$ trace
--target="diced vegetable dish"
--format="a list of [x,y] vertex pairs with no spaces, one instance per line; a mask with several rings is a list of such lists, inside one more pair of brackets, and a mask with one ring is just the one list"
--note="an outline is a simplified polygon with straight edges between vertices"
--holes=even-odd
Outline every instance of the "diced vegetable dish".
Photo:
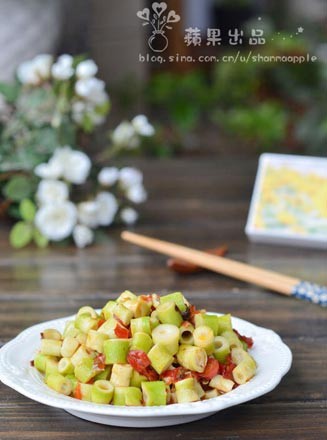
[[198,401],[215,397],[228,392],[250,380],[256,374],[256,363],[249,351],[253,344],[253,339],[240,335],[232,326],[230,314],[220,316],[209,314],[204,310],[198,310],[186,300],[182,293],[177,292],[162,296],[155,294],[137,296],[129,291],[125,291],[115,301],[109,300],[99,314],[90,306],[81,307],[74,320],[68,321],[62,334],[56,329],[47,329],[42,332],[40,349],[31,364],[44,375],[45,383],[56,392],[79,399],[96,403],[129,406],[154,406]]

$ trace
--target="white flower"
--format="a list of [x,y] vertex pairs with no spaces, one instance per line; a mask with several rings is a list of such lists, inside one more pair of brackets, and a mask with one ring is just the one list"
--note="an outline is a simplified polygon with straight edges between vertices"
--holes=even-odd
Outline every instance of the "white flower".
[[85,102],[84,101],[76,100],[78,101],[74,101],[72,105],[72,111],[75,113],[82,113],[86,111],[87,110],[87,106]]
[[89,59],[81,62],[77,65],[76,70],[76,76],[80,79],[88,78],[92,77],[97,74],[98,68],[96,64],[93,60]]
[[34,172],[37,176],[43,179],[53,179],[55,180],[61,177],[63,170],[62,166],[57,162],[51,159],[50,159],[48,163],[44,163],[40,164],[35,167]]
[[147,117],[144,115],[138,115],[133,118],[132,123],[133,126],[136,132],[140,135],[150,137],[148,136],[153,136],[155,132],[154,128],[148,121]]
[[56,165],[62,167],[62,177],[66,179],[66,180],[75,184],[81,184],[85,183],[90,171],[91,167],[91,162],[88,156],[84,153],[76,150],[72,150],[69,146],[65,146],[55,150],[52,160]]
[[77,208],[78,212],[78,219],[80,223],[91,228],[96,228],[98,225],[98,218],[99,204],[95,201],[85,201],[87,202],[82,202],[78,204]]
[[39,82],[39,77],[36,70],[32,60],[30,60],[22,63],[18,66],[17,71],[17,76],[19,80],[22,84],[31,85],[37,85]]
[[138,218],[138,214],[136,210],[130,207],[125,207],[127,208],[122,209],[120,213],[121,220],[126,224],[128,225],[132,225],[136,222]]
[[85,182],[89,174],[91,166],[91,161],[85,153],[75,150],[73,150],[68,146],[67,146],[56,149],[53,156],[48,163],[38,165],[34,171],[37,176],[47,179],[57,179],[61,177],[72,183],[81,184]]
[[44,204],[48,204],[62,202],[68,199],[69,192],[68,187],[65,183],[60,181],[54,180],[42,180],[39,184],[37,189],[36,196],[39,203]]
[[118,204],[116,198],[111,193],[107,192],[101,192],[97,195],[96,200],[99,206],[98,213],[98,221],[99,225],[104,226],[110,225],[113,222],[118,209]]
[[73,231],[73,238],[77,247],[79,248],[83,248],[88,245],[92,243],[94,238],[94,234],[92,230],[86,226],[82,225],[76,225]]
[[73,64],[73,57],[71,55],[67,54],[63,54],[58,57],[57,62],[58,63],[62,64],[64,66],[72,66]]
[[118,208],[118,204],[116,199],[111,193],[107,192],[100,192],[97,196],[95,200],[91,201],[83,202],[78,205],[78,219],[80,223],[91,228],[94,228],[98,226],[106,226],[112,223],[117,212]]
[[142,203],[147,199],[147,194],[142,184],[137,184],[127,189],[126,196],[130,201],[137,204]]
[[79,124],[83,121],[84,116],[88,111],[88,106],[86,102],[81,100],[77,100],[73,102],[72,107],[72,116],[73,120]]
[[61,80],[66,80],[72,77],[74,73],[73,64],[73,57],[69,55],[66,54],[59,56],[56,62],[52,66],[51,72],[53,77],[56,79]]
[[108,101],[108,96],[105,90],[105,82],[97,78],[92,77],[90,78],[86,78],[80,79],[76,82],[75,87],[75,91],[77,95],[86,100],[91,102],[95,105],[99,105],[103,104]]
[[96,106],[92,103],[84,101],[78,100],[72,104],[72,114],[73,120],[79,124],[83,122],[84,117],[87,116],[90,121],[95,125],[101,125],[105,121],[106,117],[105,115],[97,113]]
[[37,56],[32,60],[32,61],[34,68],[36,72],[41,79],[49,79],[50,77],[51,71],[51,67],[53,62],[53,58],[51,55],[47,54],[41,54]]
[[118,168],[114,167],[105,167],[99,172],[98,177],[98,181],[101,185],[106,186],[110,186],[116,183],[119,177],[119,172]]
[[139,140],[135,130],[133,126],[130,122],[126,121],[123,121],[116,127],[112,134],[112,139],[113,143],[117,145],[126,147],[130,149],[137,148],[139,145]]
[[43,205],[37,212],[35,218],[35,225],[44,236],[50,240],[59,241],[66,238],[71,235],[72,232],[76,223],[77,214],[75,205],[69,201],[65,201],[63,202]]
[[120,170],[120,173],[119,178],[120,182],[124,188],[128,188],[135,185],[140,184],[142,183],[143,177],[142,173],[138,169],[131,167],[125,167]]

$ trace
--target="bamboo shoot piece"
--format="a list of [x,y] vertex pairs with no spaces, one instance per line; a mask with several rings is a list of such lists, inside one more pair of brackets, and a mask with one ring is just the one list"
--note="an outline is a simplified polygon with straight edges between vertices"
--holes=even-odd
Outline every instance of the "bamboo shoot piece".
[[136,332],[133,337],[131,341],[131,350],[141,350],[145,352],[146,353],[148,353],[151,348],[154,344],[153,345],[153,341],[149,335],[149,334],[141,332]]
[[72,390],[72,386],[70,380],[61,375],[62,374],[56,373],[58,374],[50,374],[46,379],[46,384],[55,391],[61,394],[67,395],[68,396],[71,394]]
[[223,363],[226,359],[230,352],[230,347],[228,342],[227,339],[222,336],[216,336],[214,339],[214,351],[213,355],[218,361]]
[[94,383],[91,390],[91,400],[95,403],[108,404],[110,403],[113,397],[114,389],[113,385],[108,381],[106,380],[98,380],[94,382]]
[[141,386],[142,387],[143,399],[146,406],[151,406],[166,405],[167,401],[167,395],[165,383],[162,381],[154,381],[150,382],[143,382]]
[[127,363],[127,354],[129,350],[129,339],[109,339],[105,341],[103,345],[105,357],[105,363],[108,364],[123,363],[121,364]]
[[165,302],[160,304],[156,309],[158,318],[162,324],[171,324],[176,326],[179,327],[183,321],[182,317],[179,311],[176,310],[176,306],[174,302],[170,301],[169,302]]
[[172,355],[176,354],[179,348],[179,343],[180,333],[179,328],[174,325],[170,324],[159,324],[152,332],[153,342],[162,346]]
[[214,335],[213,330],[209,327],[205,325],[201,325],[203,326],[196,327],[193,333],[194,343],[195,346],[200,347],[204,349],[208,355],[212,354],[214,351]]
[[166,348],[164,346],[157,344],[155,344],[147,354],[152,366],[158,374],[160,374],[164,371],[167,370],[173,361],[173,357],[170,352],[168,352]]
[[160,303],[173,302],[174,302],[180,311],[181,312],[185,312],[189,304],[181,292],[176,292],[163,296],[161,296],[160,301]]
[[58,364],[58,372],[63,375],[66,376],[67,374],[71,374],[74,373],[74,366],[72,363],[70,358],[61,358]]
[[131,378],[133,369],[131,365],[127,364],[114,364],[112,368],[112,370],[110,380],[111,384],[116,387],[129,387]]
[[177,354],[177,360],[184,368],[201,373],[203,372],[207,363],[207,353],[203,348],[189,345],[181,345]]
[[178,403],[183,403],[192,402],[200,400],[197,392],[195,388],[195,382],[194,378],[188,378],[183,380],[182,380],[175,383],[176,392],[177,400]]

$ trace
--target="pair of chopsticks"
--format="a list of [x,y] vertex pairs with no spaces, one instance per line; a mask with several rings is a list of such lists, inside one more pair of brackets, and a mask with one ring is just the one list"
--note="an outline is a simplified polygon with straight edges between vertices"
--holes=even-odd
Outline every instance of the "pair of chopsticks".
[[327,288],[316,284],[285,275],[272,271],[256,267],[227,258],[209,254],[205,252],[180,245],[134,233],[125,230],[121,235],[123,240],[168,256],[182,260],[221,274],[243,281],[254,284],[287,296],[292,296],[312,302],[323,306],[327,306]]

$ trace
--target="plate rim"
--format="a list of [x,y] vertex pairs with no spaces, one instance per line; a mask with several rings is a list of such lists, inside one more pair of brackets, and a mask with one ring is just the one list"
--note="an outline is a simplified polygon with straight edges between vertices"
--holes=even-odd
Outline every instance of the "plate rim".
[[[128,407],[124,406],[104,405],[83,401],[67,396],[61,395],[50,389],[44,383],[44,386],[51,395],[42,394],[38,391],[31,391],[19,383],[15,381],[15,377],[20,376],[24,376],[24,369],[30,366],[14,367],[17,370],[16,375],[9,371],[6,362],[6,357],[12,350],[16,350],[16,345],[22,342],[32,334],[39,331],[46,325],[61,325],[65,322],[74,318],[76,314],[42,322],[28,327],[1,347],[0,352],[0,381],[26,397],[43,404],[65,410],[69,409],[86,413],[118,417],[138,418],[155,417],[163,417],[209,413],[215,412],[252,400],[272,391],[291,368],[293,356],[291,350],[283,341],[277,333],[270,329],[262,327],[240,318],[232,316],[236,329],[238,322],[251,327],[255,330],[272,338],[284,355],[284,361],[280,368],[274,372],[269,381],[263,386],[252,389],[251,388],[251,381],[244,385],[230,392],[211,399],[196,402],[175,404],[162,406],[152,406]],[[243,390],[246,385],[250,389],[245,393],[235,392],[240,389]],[[218,316],[222,315],[221,313],[207,312]],[[27,375],[30,370],[26,370],[25,375]]]

